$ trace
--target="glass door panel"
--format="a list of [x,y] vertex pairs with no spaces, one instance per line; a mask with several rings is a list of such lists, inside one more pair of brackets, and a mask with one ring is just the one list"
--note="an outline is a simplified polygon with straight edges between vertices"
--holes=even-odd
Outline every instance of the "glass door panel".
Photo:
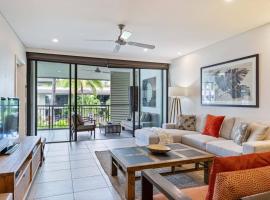
[[163,122],[163,117],[164,97],[166,96],[164,92],[163,83],[163,72],[162,70],[150,69],[141,69],[140,72],[140,122],[141,128],[148,127],[161,127]]
[[70,109],[69,105],[70,101],[70,65],[61,63],[45,62],[38,61],[36,69],[36,117],[37,121],[36,123],[37,135],[45,137],[47,142],[51,142],[70,141],[70,125],[69,121],[70,117]]

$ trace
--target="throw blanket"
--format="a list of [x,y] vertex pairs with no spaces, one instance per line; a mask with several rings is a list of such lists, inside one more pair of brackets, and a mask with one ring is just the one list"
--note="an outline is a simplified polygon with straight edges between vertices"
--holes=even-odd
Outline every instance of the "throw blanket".
[[159,144],[164,144],[162,145],[173,143],[173,139],[171,135],[167,133],[166,132],[164,129],[160,128],[153,127],[152,129],[151,127],[151,131],[157,135],[158,135],[159,139]]

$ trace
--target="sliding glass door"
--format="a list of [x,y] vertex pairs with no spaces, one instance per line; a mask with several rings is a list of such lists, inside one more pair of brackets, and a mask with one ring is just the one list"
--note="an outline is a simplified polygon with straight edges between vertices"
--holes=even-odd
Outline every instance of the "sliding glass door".
[[37,135],[41,136],[46,138],[47,142],[57,142],[70,141],[71,130],[70,127],[71,126],[72,98],[74,98],[71,93],[72,86],[71,75],[72,65],[68,64],[48,62],[44,62],[38,61],[36,68],[36,127]]
[[[31,70],[28,76],[28,82],[30,86],[28,92],[28,99],[32,104],[28,110],[28,135],[37,135],[46,137],[47,142],[61,142],[83,140],[106,139],[116,139],[120,138],[133,137],[136,129],[151,127],[161,127],[163,123],[167,121],[167,70],[159,69],[128,68],[118,67],[104,67],[96,65],[83,65],[63,63],[39,61],[34,60],[30,62]],[[95,126],[89,126],[94,123]]]

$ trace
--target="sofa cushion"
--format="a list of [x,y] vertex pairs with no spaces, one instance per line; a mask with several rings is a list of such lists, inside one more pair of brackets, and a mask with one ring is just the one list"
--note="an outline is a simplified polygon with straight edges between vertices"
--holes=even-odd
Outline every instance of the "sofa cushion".
[[[139,129],[135,131],[135,140],[136,144],[141,146],[145,145],[154,144],[158,144],[160,140],[159,141],[159,137],[155,132],[153,128],[142,128],[144,129]],[[190,131],[175,129],[165,129],[161,130],[169,134],[172,138],[173,143],[180,143],[182,139],[182,136],[188,134],[197,134],[199,133],[194,131]]]
[[227,115],[223,121],[220,131],[220,137],[222,137],[226,139],[231,139],[231,135],[233,127],[235,122],[235,118],[233,117],[227,117]]
[[177,122],[176,127],[179,129],[183,130],[196,131],[196,116],[194,115],[180,115],[178,116],[177,117]]
[[269,166],[265,167],[257,168],[254,169],[242,170],[230,172],[223,172],[218,174],[216,178],[216,182],[214,190],[213,200],[221,200],[219,199],[233,200],[248,196],[265,192],[270,190],[270,167]]
[[250,135],[247,141],[249,142],[256,141],[261,141],[267,138],[267,129],[270,128],[266,125],[265,125],[258,123],[250,123],[248,129],[248,130],[250,133]]
[[219,134],[222,123],[225,117],[226,116],[219,116],[209,115],[208,113],[207,117],[205,127],[203,131],[203,134],[215,137],[219,137]]
[[193,147],[198,148],[202,150],[206,150],[206,143],[210,142],[211,141],[224,140],[226,139],[213,137],[211,136],[205,135],[198,133],[200,134],[187,134],[182,136],[182,143]]
[[270,165],[270,152],[266,153],[257,153],[245,155],[238,156],[220,157],[215,157],[212,165],[210,174],[209,179],[209,186],[207,195],[206,200],[212,200],[212,199],[214,192],[215,183],[216,179],[216,175],[221,172],[235,171],[240,170],[249,169],[267,166]]
[[231,140],[220,140],[216,141],[208,142],[206,145],[206,151],[207,151],[216,155],[221,156],[234,156],[241,155],[242,153],[243,147],[235,143]]
[[[206,194],[207,194],[208,186],[199,186],[197,187],[193,187],[181,189],[181,193],[182,192],[191,199],[194,200],[205,200]],[[167,198],[162,194],[157,194],[153,196],[153,200],[167,200]]]

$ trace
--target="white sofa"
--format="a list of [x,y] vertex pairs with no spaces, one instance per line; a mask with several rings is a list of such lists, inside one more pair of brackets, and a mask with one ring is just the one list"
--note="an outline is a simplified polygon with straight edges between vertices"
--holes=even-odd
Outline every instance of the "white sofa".
[[[225,117],[222,125],[220,131],[220,137],[218,138],[206,135],[200,134],[203,130],[205,123],[206,116],[196,116],[196,131],[179,130],[175,128],[175,124],[163,124],[163,128],[162,130],[171,135],[174,143],[181,143],[203,150],[214,154],[218,156],[231,156],[236,155],[247,154],[257,152],[263,152],[270,151],[270,127],[266,132],[266,136],[264,140],[260,141],[249,141],[245,142],[242,146],[235,143],[233,140],[234,135],[233,134],[236,127],[242,122],[246,122],[248,121],[239,118],[229,117]],[[135,140],[137,145],[142,146],[151,144],[155,144],[159,143],[159,137],[152,128],[143,128],[135,131]],[[268,124],[262,122],[260,124]]]

